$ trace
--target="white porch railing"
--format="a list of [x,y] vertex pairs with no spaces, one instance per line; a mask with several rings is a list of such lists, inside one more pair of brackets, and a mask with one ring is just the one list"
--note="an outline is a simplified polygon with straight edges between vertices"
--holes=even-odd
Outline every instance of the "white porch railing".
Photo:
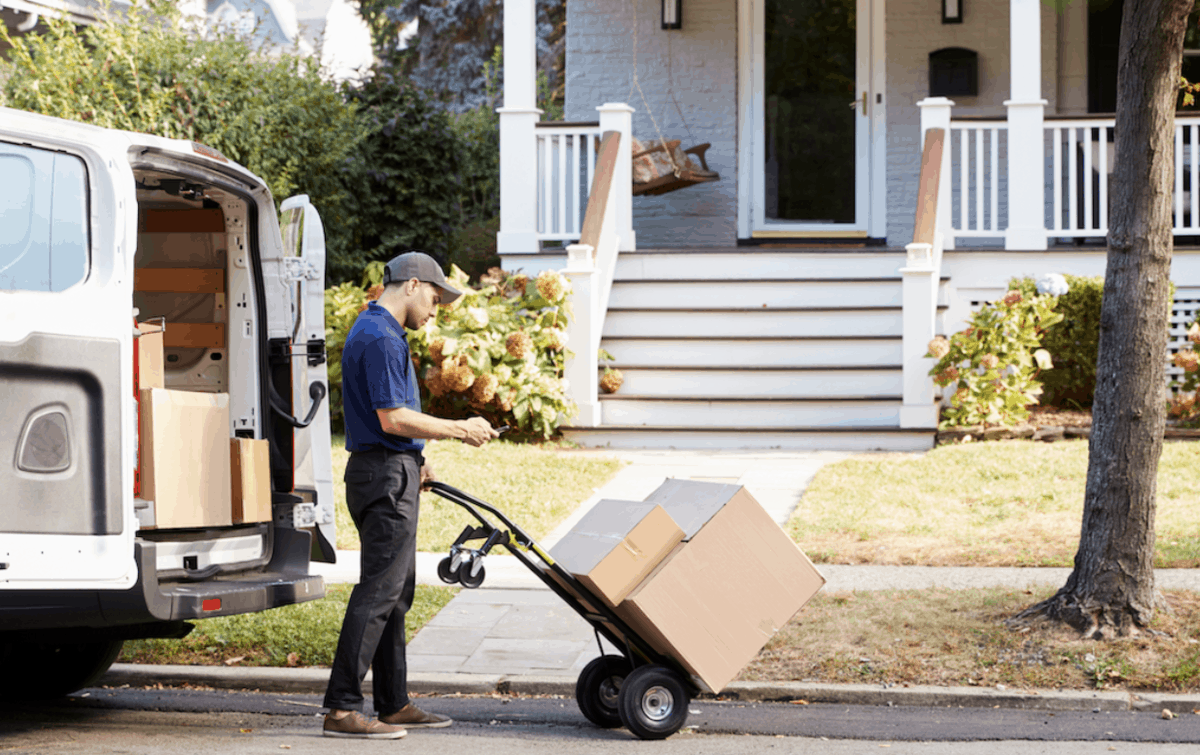
[[943,246],[942,234],[938,229],[938,216],[948,200],[949,183],[943,169],[946,164],[947,134],[945,128],[933,127],[924,132],[913,242],[906,247],[906,265],[899,270],[902,276],[902,303],[903,401],[899,416],[901,428],[936,428],[939,420],[939,408],[933,383],[928,373],[937,360],[923,356],[936,332],[937,304]]
[[[1045,226],[1047,238],[1105,237],[1108,231],[1111,180],[1115,151],[1114,118],[1054,118],[1045,120]],[[943,174],[950,183],[950,198],[945,217],[938,217],[949,248],[953,248],[953,238],[1004,237],[1009,225],[1009,196],[1022,189],[1008,184],[1009,143],[1006,120],[949,120],[949,164]],[[1200,191],[1193,191],[1200,180],[1200,116],[1177,116],[1175,126],[1174,211],[1173,229],[1175,235],[1200,235]],[[922,129],[944,126],[936,119],[953,104],[944,100],[922,110]]]
[[598,121],[585,123],[540,122],[536,124],[537,156],[537,237],[539,241],[565,241],[579,239],[584,215],[594,176],[596,152],[599,146],[600,126]]
[[568,327],[568,341],[573,352],[566,363],[565,374],[569,382],[569,393],[579,410],[575,426],[594,427],[601,423],[601,407],[598,398],[598,352],[620,245],[617,220],[623,198],[629,197],[630,187],[623,179],[628,170],[629,137],[618,129],[605,132],[595,169],[596,173],[582,226],[579,243],[567,246],[567,266],[562,273],[571,281],[574,316]]

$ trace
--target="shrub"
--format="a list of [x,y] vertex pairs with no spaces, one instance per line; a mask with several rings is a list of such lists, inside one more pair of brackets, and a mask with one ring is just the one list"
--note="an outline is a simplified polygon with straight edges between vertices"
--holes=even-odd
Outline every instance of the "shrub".
[[[448,280],[464,294],[420,329],[407,334],[421,382],[423,410],[438,416],[456,419],[480,414],[496,425],[510,425],[521,435],[545,438],[552,436],[561,422],[577,410],[568,397],[563,370],[567,356],[565,331],[569,317],[569,283],[558,273],[544,272],[534,281],[523,275],[510,275],[496,268],[482,279],[479,289],[471,289],[465,272],[454,266]],[[341,425],[341,355],[345,337],[359,312],[382,293],[382,262],[368,266],[361,287],[348,282],[326,291],[326,337],[329,360],[331,416]]]
[[0,24],[0,39],[12,47],[0,65],[0,104],[95,125],[204,142],[264,178],[277,202],[295,193],[307,193],[326,221],[329,246],[335,250],[342,241],[339,231],[347,219],[342,169],[361,138],[353,107],[346,104],[336,86],[322,79],[315,63],[291,54],[264,55],[248,39],[219,31],[202,38],[192,33],[169,2],[144,4],[134,3],[122,18],[104,19],[79,31],[66,19],[45,18],[47,32],[14,37]]
[[1200,404],[1197,400],[1196,392],[1200,385],[1200,355],[1194,349],[1193,344],[1200,343],[1200,316],[1189,325],[1187,333],[1187,343],[1176,352],[1172,359],[1173,364],[1184,371],[1183,381],[1174,381],[1171,387],[1178,393],[1169,400],[1168,411],[1169,416],[1188,422],[1193,422],[1200,418]]
[[1037,379],[1041,371],[1053,367],[1049,353],[1041,345],[1041,339],[1047,328],[1060,321],[1062,316],[1054,311],[1056,297],[1049,295],[1026,296],[1020,291],[1010,291],[1002,300],[987,304],[972,316],[968,327],[947,339],[940,336],[931,341],[926,356],[939,359],[930,373],[938,385],[957,387],[945,412],[941,427],[981,425],[1013,425],[1029,417],[1028,406],[1037,402],[1042,387]]
[[[1041,344],[1050,355],[1055,368],[1041,376],[1043,391],[1039,402],[1045,405],[1091,407],[1095,390],[1097,352],[1098,348],[1100,315],[1104,278],[1064,275],[1069,290],[1057,298],[1055,309],[1062,317],[1061,321],[1047,328]],[[1020,290],[1027,298],[1037,294],[1036,283],[1032,278],[1015,278],[1009,281],[1009,290]]]

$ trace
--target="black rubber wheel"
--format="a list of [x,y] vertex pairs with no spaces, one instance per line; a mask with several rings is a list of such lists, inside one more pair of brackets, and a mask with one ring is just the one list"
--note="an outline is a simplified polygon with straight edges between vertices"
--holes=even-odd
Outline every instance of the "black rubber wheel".
[[478,565],[477,573],[475,573],[475,568],[473,563],[468,562],[463,564],[459,571],[459,581],[463,587],[471,589],[477,588],[483,584],[486,574],[486,570],[482,563]]
[[458,582],[461,570],[452,568],[452,558],[448,556],[440,561],[437,568],[437,574],[442,581],[448,584],[454,584]]
[[619,694],[625,678],[630,674],[630,664],[623,656],[603,655],[591,661],[580,674],[576,687],[576,699],[582,714],[592,723],[602,728],[615,728],[622,725],[618,702]]
[[622,723],[636,736],[644,740],[664,739],[678,731],[686,721],[690,699],[685,683],[678,673],[662,665],[646,665],[633,670],[625,679],[620,690],[618,703]]
[[0,666],[14,683],[0,690],[0,699],[11,701],[48,700],[63,696],[96,683],[118,657],[123,645],[123,640],[58,644],[0,640]]

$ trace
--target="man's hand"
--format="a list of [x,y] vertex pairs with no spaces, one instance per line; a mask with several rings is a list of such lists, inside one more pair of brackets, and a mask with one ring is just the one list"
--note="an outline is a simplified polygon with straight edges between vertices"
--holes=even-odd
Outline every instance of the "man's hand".
[[431,464],[425,462],[420,469],[420,476],[421,488],[428,491],[430,483],[436,482],[438,481],[435,475]]
[[480,417],[474,417],[469,419],[459,421],[459,425],[465,430],[466,434],[462,439],[464,443],[477,447],[484,445],[485,443],[498,437],[499,433],[484,419]]

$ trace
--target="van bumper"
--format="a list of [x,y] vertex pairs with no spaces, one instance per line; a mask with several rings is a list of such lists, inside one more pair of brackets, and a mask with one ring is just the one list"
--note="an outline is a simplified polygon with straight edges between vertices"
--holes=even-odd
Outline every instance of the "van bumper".
[[[158,581],[155,543],[142,541],[135,544],[135,558],[139,567],[139,579],[131,589],[120,591],[81,590],[0,590],[0,631],[18,631],[64,629],[95,629],[107,637],[122,638],[124,628],[128,637],[179,636],[179,622],[202,618],[254,612],[324,597],[324,583],[320,576],[307,574],[311,535],[307,532],[276,528],[271,560],[264,570],[217,576],[203,581]],[[162,634],[154,634],[155,626],[161,626]]]

